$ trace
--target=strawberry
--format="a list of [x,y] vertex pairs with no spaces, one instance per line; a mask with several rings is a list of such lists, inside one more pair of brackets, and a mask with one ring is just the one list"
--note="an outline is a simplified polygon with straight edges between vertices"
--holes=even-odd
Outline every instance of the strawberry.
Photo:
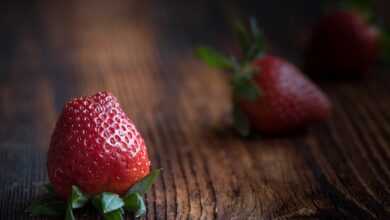
[[336,9],[330,10],[324,15],[313,29],[310,39],[305,52],[305,68],[308,73],[316,77],[325,78],[354,78],[367,75],[374,64],[379,60],[388,62],[390,57],[390,33],[376,22],[379,18],[375,17],[373,0],[343,0]]
[[92,195],[104,192],[111,192],[122,194],[126,192],[130,186],[149,174],[150,164],[146,147],[143,139],[135,127],[133,123],[126,115],[121,108],[116,98],[107,92],[100,92],[95,95],[88,97],[75,98],[66,104],[58,121],[52,137],[48,154],[48,174],[55,191],[64,198],[68,198],[72,185],[77,185],[84,192]]
[[368,23],[364,16],[355,10],[337,10],[321,18],[314,30],[306,52],[305,63],[305,67],[308,73],[315,75],[322,74],[319,76],[333,76],[344,78],[354,76],[360,76],[366,74],[377,60],[379,55],[380,37],[380,32],[375,26]]
[[241,46],[244,56],[238,61],[235,59],[229,59],[212,49],[206,48],[198,48],[197,55],[203,60],[211,66],[221,68],[232,72],[231,78],[231,82],[233,93],[233,102],[234,106],[233,113],[235,126],[242,136],[248,136],[251,128],[266,134],[281,134],[291,132],[297,129],[305,127],[313,122],[322,121],[330,117],[331,105],[327,97],[320,89],[304,76],[299,69],[285,60],[274,56],[265,54],[264,49],[263,37],[256,25],[254,19],[251,22],[251,35],[241,25],[237,28],[241,41]]
[[[66,219],[74,219],[72,209],[81,208],[89,199],[96,208],[104,215],[105,219],[120,219],[124,209],[130,210],[139,216],[145,213],[145,206],[141,194],[145,193],[160,171],[150,171],[150,162],[144,140],[131,120],[127,117],[114,96],[107,92],[100,92],[92,96],[76,98],[66,104],[58,120],[50,144],[47,165],[49,178],[54,193],[58,196],[60,201],[66,199],[68,202],[67,207],[59,210],[66,210]],[[32,214],[43,214],[62,213],[56,209],[59,202],[55,202],[56,206],[46,206],[52,203],[46,201],[44,210],[53,210],[49,212],[44,212],[36,205],[29,208]]]
[[252,123],[253,127],[258,130],[265,133],[282,133],[294,131],[295,129],[304,127],[311,122],[321,121],[329,117],[330,113],[330,103],[327,97],[312,82],[305,78],[298,68],[284,60],[280,58],[268,55],[266,55],[254,61],[255,68],[261,71],[253,77],[254,82],[261,90],[261,96],[254,101],[242,99],[239,100],[240,107]]

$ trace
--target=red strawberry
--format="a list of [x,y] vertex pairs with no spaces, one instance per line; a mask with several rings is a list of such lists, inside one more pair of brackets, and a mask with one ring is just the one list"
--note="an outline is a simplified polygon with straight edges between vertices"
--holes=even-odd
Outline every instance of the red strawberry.
[[379,56],[380,42],[380,33],[376,27],[370,24],[364,16],[356,10],[337,10],[321,18],[318,24],[314,29],[305,56],[305,67],[308,74],[316,75],[322,77],[339,77],[344,78],[354,76],[360,76],[368,72]]
[[277,57],[267,55],[254,61],[255,69],[259,69],[259,73],[255,75],[253,79],[255,84],[260,88],[261,94],[255,101],[250,101],[243,99],[239,100],[240,109],[245,113],[254,128],[264,133],[283,133],[293,131],[298,128],[302,128],[313,122],[321,121],[327,119],[330,115],[331,106],[327,97],[313,83],[303,76],[299,69],[286,61]]
[[76,98],[66,104],[58,121],[52,137],[48,154],[48,174],[55,191],[63,198],[67,198],[71,192],[72,185],[78,186],[84,192],[90,195],[94,195],[103,192],[111,192],[121,194],[125,193],[131,186],[144,177],[149,174],[150,164],[146,147],[143,139],[131,120],[126,116],[115,97],[106,92],[100,92],[92,96]]
[[272,134],[279,134],[293,131],[293,130],[305,127],[311,123],[327,119],[330,115],[331,109],[331,105],[325,94],[302,74],[295,66],[280,58],[264,54],[264,40],[253,19],[250,24],[251,28],[251,34],[241,25],[237,28],[243,56],[240,60],[234,59],[230,59],[209,48],[199,48],[197,54],[200,58],[213,67],[221,68],[232,72],[231,82],[233,89],[234,110],[233,113],[235,125],[240,134],[245,136],[249,134],[250,128],[253,128],[263,133]]

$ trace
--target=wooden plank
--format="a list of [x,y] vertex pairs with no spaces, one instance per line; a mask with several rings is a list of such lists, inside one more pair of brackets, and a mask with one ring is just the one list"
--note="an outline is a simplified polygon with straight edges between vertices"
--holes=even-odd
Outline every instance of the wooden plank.
[[[0,45],[12,44],[8,50],[10,57],[3,69],[5,73],[0,83],[0,120],[3,125],[0,129],[0,164],[2,168],[0,182],[0,219],[31,219],[21,210],[41,192],[39,185],[47,181],[45,163],[49,137],[64,102],[71,97],[90,94],[102,90],[109,90],[118,97],[125,110],[136,123],[143,134],[148,147],[153,166],[164,168],[164,172],[147,196],[147,219],[390,219],[390,162],[390,125],[388,75],[383,74],[361,82],[322,84],[336,106],[334,117],[327,123],[310,128],[306,133],[290,137],[243,140],[230,131],[229,114],[231,110],[229,88],[221,72],[211,70],[192,57],[192,51],[198,41],[215,34],[212,30],[224,16],[223,7],[206,1],[189,3],[192,7],[174,2],[158,3],[151,1],[136,2],[116,0],[112,2],[100,1],[71,1],[63,2],[43,1],[20,8],[12,5],[10,20],[17,23],[16,27],[4,26],[9,32]],[[27,18],[19,10],[30,9]],[[191,10],[199,11],[203,16],[193,16]],[[95,216],[83,216],[79,219],[95,219]],[[216,27],[224,33],[223,27]]]

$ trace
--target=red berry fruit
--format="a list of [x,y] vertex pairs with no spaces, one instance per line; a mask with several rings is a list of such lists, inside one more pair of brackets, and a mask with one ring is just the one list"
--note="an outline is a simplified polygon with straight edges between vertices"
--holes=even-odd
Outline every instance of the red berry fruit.
[[305,68],[307,73],[322,78],[347,78],[359,76],[366,74],[377,60],[379,56],[380,42],[380,33],[376,26],[370,24],[364,16],[355,10],[337,10],[321,18],[318,24],[314,29],[305,54]]
[[149,174],[150,168],[150,163],[146,147],[143,139],[131,120],[127,117],[114,96],[106,92],[100,92],[92,96],[76,98],[68,102],[65,106],[60,116],[51,139],[47,163],[49,179],[52,184],[55,191],[63,198],[67,198],[71,191],[72,185],[78,186],[82,191],[90,195],[95,195],[102,192],[111,192],[121,194],[125,193],[131,186]]
[[255,69],[259,69],[259,73],[255,74],[253,79],[258,88],[260,88],[261,94],[255,101],[243,99],[239,100],[240,109],[245,113],[254,128],[263,133],[274,134],[291,132],[296,129],[303,128],[307,125],[314,122],[322,121],[330,117],[331,107],[330,101],[320,89],[304,76],[298,68],[284,60],[273,56],[267,55],[254,61]]
[[233,93],[233,108],[234,125],[241,135],[247,136],[252,128],[263,133],[275,135],[288,133],[307,126],[312,123],[326,120],[331,115],[331,104],[326,95],[314,84],[304,76],[298,68],[283,59],[265,54],[265,46],[263,37],[254,20],[251,20],[250,25],[251,28],[250,33],[243,25],[239,25],[237,29],[237,34],[240,40],[242,58],[238,59],[234,58],[230,59],[209,48],[199,48],[197,54],[201,59],[211,66],[232,72],[231,81]]

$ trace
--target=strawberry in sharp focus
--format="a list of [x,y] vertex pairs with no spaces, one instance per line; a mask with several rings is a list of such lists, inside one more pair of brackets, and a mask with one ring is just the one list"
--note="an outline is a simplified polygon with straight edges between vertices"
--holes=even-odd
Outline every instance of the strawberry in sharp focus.
[[358,77],[367,74],[372,66],[377,61],[381,54],[384,54],[388,48],[388,40],[385,39],[385,32],[380,30],[378,26],[374,25],[371,21],[373,16],[372,0],[344,0],[341,8],[329,12],[323,16],[314,28],[305,53],[305,69],[307,73],[313,76],[321,78],[345,78]]
[[48,154],[48,174],[55,191],[64,198],[68,197],[73,185],[77,185],[84,192],[92,195],[104,192],[112,192],[120,194],[124,193],[135,183],[144,177],[149,174],[150,164],[146,147],[143,139],[135,127],[133,123],[126,115],[121,108],[116,98],[110,94],[105,92],[100,92],[93,96],[77,98],[72,100],[66,104],[58,121],[52,137]]
[[210,48],[199,48],[197,51],[197,56],[211,66],[227,70],[232,73],[231,78],[231,82],[233,93],[233,100],[234,108],[233,113],[235,126],[242,136],[247,136],[252,128],[262,133],[271,134],[284,134],[305,127],[311,123],[325,120],[330,116],[331,110],[331,104],[327,97],[320,89],[304,76],[298,68],[281,58],[265,54],[264,49],[263,37],[261,33],[258,29],[254,20],[250,22],[251,28],[251,32],[246,31],[243,25],[237,26],[237,31],[240,41],[244,57],[239,60],[235,59],[229,59]]
[[108,92],[100,92],[92,96],[76,98],[66,104],[57,122],[50,144],[47,165],[49,179],[51,183],[48,192],[44,199],[33,203],[27,210],[32,215],[64,215],[66,220],[75,220],[73,209],[81,208],[89,202],[103,215],[105,220],[113,220],[122,219],[125,210],[130,211],[136,217],[142,216],[147,211],[142,196],[150,187],[159,174],[159,170],[150,171],[150,162],[145,144],[143,139],[133,123],[126,115],[120,106],[117,99]]

